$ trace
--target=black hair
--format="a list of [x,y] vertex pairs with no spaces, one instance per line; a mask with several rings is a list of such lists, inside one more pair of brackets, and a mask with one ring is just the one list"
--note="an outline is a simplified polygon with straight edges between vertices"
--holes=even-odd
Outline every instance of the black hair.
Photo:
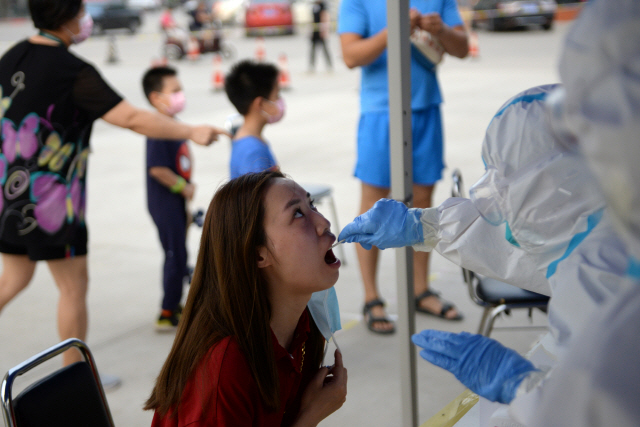
[[164,85],[163,78],[170,76],[176,76],[177,72],[174,68],[165,66],[160,66],[151,68],[145,73],[142,80],[142,84],[144,93],[148,100],[151,93],[154,92],[162,92]]
[[30,13],[35,27],[42,30],[50,30],[54,31],[59,29],[66,23],[72,20],[79,14],[82,7],[82,0],[29,0],[28,3]]
[[261,97],[268,99],[271,93],[276,86],[279,72],[277,68],[271,64],[258,63],[248,60],[244,60],[234,65],[225,79],[225,91],[230,101],[241,115],[247,115],[250,105],[256,98]]

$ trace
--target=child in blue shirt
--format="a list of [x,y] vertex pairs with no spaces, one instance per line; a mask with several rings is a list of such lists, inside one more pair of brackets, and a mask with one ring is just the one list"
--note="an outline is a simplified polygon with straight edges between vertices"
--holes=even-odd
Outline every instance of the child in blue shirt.
[[[186,234],[188,217],[186,204],[194,197],[195,186],[190,182],[192,163],[189,148],[186,140],[164,140],[147,138],[146,152],[147,156],[147,189],[148,209],[157,227],[159,236],[165,255],[163,271],[163,289],[164,293],[160,314],[156,323],[156,331],[168,331],[176,329],[181,313],[180,301],[182,297],[184,277],[188,274],[187,266]],[[147,71],[143,78],[143,90],[151,105],[163,114],[173,117],[184,108],[185,98],[175,70],[169,67],[156,67]]]
[[283,99],[279,96],[278,70],[273,64],[263,64],[246,60],[235,64],[225,79],[225,90],[230,101],[244,118],[244,122],[235,135],[233,141],[230,165],[230,175],[232,179],[251,172],[260,172],[266,170],[280,170],[267,141],[262,136],[262,131],[266,125],[276,123],[284,117],[285,107]]

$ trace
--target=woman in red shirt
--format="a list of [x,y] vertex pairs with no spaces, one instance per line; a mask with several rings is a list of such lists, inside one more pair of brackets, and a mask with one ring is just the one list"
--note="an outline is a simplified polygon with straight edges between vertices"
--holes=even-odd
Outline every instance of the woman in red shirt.
[[144,409],[155,409],[152,427],[251,426],[314,426],[343,405],[346,398],[347,370],[343,367],[341,353],[336,352],[334,366],[320,368],[325,342],[306,307],[312,293],[330,288],[338,279],[340,263],[330,249],[336,238],[329,230],[330,223],[317,211],[305,190],[278,172],[266,172],[244,175],[229,182],[217,191],[208,209],[197,262],[188,297],[173,346]]

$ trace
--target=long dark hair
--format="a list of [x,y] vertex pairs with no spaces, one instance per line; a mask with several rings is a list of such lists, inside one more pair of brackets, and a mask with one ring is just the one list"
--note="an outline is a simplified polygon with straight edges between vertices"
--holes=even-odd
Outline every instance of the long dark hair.
[[[266,172],[244,175],[228,182],[217,191],[207,211],[198,257],[189,293],[173,346],[144,409],[155,409],[163,416],[172,409],[172,415],[177,415],[182,394],[188,380],[205,355],[217,342],[228,336],[234,337],[245,356],[266,407],[270,410],[277,410],[280,404],[279,381],[270,329],[271,308],[267,295],[267,284],[257,265],[259,247],[266,245],[266,236],[264,228],[264,197],[274,179],[285,177],[281,172]],[[307,342],[306,361],[311,366],[319,367],[322,357],[323,337],[310,319],[312,332]]]

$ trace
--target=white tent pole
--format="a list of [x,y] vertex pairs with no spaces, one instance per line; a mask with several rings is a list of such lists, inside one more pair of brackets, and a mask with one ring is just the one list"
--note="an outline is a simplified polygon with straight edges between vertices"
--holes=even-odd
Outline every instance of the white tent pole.
[[[390,132],[391,182],[392,198],[405,202],[408,206],[412,205],[412,186],[413,182],[412,163],[411,95],[409,0],[387,0],[388,43],[387,47],[388,61]],[[398,313],[397,331],[399,340],[398,359],[400,363],[402,427],[416,427],[418,423],[416,369],[415,349],[410,339],[415,330],[415,310],[413,288],[413,250],[409,247],[396,249],[396,262]]]

